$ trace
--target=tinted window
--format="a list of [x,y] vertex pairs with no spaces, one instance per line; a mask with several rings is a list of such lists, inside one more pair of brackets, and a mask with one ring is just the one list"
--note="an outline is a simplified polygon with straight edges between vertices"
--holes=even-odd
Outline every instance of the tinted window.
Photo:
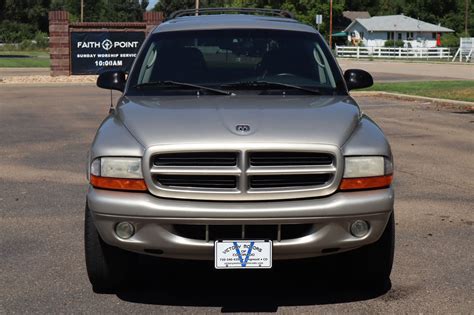
[[319,35],[309,33],[267,30],[216,30],[214,31],[188,31],[160,33],[153,35],[143,49],[130,76],[130,90],[137,84],[164,81],[177,81],[217,87],[230,83],[246,81],[264,80],[309,87],[333,90],[341,86],[341,77],[337,66],[332,56]]

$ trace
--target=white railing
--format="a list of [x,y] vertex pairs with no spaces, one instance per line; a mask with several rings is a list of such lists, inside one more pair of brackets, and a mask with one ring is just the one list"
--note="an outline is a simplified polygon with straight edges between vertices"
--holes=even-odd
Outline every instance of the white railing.
[[451,48],[410,48],[376,47],[365,47],[343,46],[336,46],[336,57],[355,58],[385,58],[408,59],[450,59],[453,58]]
[[472,62],[474,54],[474,38],[460,38],[460,46],[453,58],[452,61],[456,61],[459,56],[459,62],[462,62],[465,57],[465,62]]
[[459,48],[454,56],[452,60],[452,62],[455,62],[458,58],[459,56],[459,62],[463,62],[463,58],[465,58],[465,62],[468,62],[473,59],[472,58],[474,54],[474,49],[465,49]]

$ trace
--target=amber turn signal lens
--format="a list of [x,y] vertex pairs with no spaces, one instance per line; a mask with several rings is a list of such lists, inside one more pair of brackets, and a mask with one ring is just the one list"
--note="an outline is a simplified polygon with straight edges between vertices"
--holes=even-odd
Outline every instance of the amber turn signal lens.
[[394,175],[387,175],[385,176],[366,177],[362,178],[346,178],[342,179],[340,186],[340,190],[354,190],[367,189],[382,188],[390,186]]
[[145,181],[142,179],[135,179],[115,178],[103,177],[95,176],[91,174],[90,177],[90,181],[91,185],[97,188],[110,189],[114,190],[137,191],[147,191],[147,187]]

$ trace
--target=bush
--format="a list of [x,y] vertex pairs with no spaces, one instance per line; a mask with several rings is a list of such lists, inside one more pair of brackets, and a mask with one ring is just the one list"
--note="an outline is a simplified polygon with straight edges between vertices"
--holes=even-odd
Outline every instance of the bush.
[[34,50],[35,44],[31,41],[33,40],[23,40],[19,45],[19,50],[25,51]]
[[455,48],[459,47],[460,43],[460,41],[459,37],[454,34],[450,33],[449,33],[441,36],[441,43],[442,47],[451,47]]
[[34,28],[30,25],[16,22],[12,21],[5,20],[0,23],[0,41],[6,43],[20,43],[25,40],[32,40],[34,36],[35,32]]
[[404,47],[404,41],[402,40],[389,40],[385,41],[384,47]]
[[49,47],[49,39],[47,34],[42,32],[37,32],[33,40],[33,41],[35,44],[36,48],[40,49],[44,49]]

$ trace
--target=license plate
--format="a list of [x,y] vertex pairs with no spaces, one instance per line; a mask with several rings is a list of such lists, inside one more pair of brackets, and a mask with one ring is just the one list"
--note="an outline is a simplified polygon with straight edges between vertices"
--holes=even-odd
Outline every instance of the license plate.
[[247,240],[239,240],[235,241],[229,240],[215,241],[215,269],[268,269],[272,267],[272,241],[268,240],[257,240],[253,241]]

